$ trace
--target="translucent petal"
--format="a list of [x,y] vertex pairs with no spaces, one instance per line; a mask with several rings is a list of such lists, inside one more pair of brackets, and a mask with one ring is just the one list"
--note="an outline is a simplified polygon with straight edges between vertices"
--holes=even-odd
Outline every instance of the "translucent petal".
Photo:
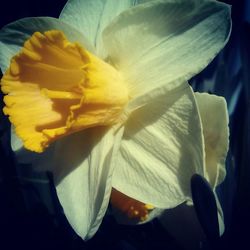
[[224,218],[224,214],[222,208],[218,197],[215,191],[214,193],[216,201],[217,209],[218,220],[219,226],[219,232],[220,236],[223,235],[223,234],[225,230]]
[[49,170],[53,172],[58,196],[67,218],[74,230],[84,239],[88,239],[92,237],[98,229],[106,210],[109,201],[111,190],[111,179],[116,159],[117,151],[119,147],[123,129],[116,131],[115,127],[108,131],[104,128],[94,128],[74,134],[59,140],[48,148],[44,153],[38,154],[24,149],[15,133],[12,133],[12,147],[17,157],[18,163],[23,164],[32,164],[32,167],[37,170]]
[[59,18],[65,22],[68,23],[80,31],[87,36],[91,43],[96,49],[97,55],[103,58],[106,56],[105,52],[103,49],[103,47],[101,35],[103,30],[112,20],[115,17],[125,10],[132,6],[134,2],[133,0],[115,0],[117,1],[109,0],[94,0],[96,1],[88,0],[83,1],[79,0],[69,0],[62,11]]
[[57,193],[65,214],[69,222],[78,235],[85,239],[89,239],[94,235],[98,228],[106,211],[109,201],[111,190],[111,179],[116,162],[116,157],[123,131],[122,127],[117,132],[114,127],[108,130],[104,128],[95,128],[88,131],[72,135],[67,137],[55,146],[54,171]]
[[168,1],[151,1],[145,4],[139,5],[124,12],[117,17],[103,32],[104,45],[108,52],[110,61],[123,73],[127,82],[130,86],[131,95],[135,97],[147,93],[160,86],[166,85],[168,89],[172,89],[178,86],[202,70],[211,61],[227,42],[231,27],[230,16],[230,10],[228,6],[222,3],[215,1],[177,0],[179,1],[166,0]]
[[186,84],[184,88],[173,91],[159,98],[155,99],[150,103],[133,112],[125,125],[125,130],[119,153],[119,163],[115,169],[113,181],[113,187],[125,194],[133,198],[146,204],[150,204],[159,208],[169,208],[174,207],[191,197],[190,190],[190,178],[195,172],[203,175],[204,155],[204,149],[200,118],[198,112],[192,89]]
[[196,99],[202,122],[204,138],[205,145],[206,165],[206,171],[210,185],[214,188],[223,181],[226,174],[225,165],[226,158],[229,145],[229,129],[228,125],[229,121],[227,107],[225,99],[222,97],[205,93],[195,93]]
[[3,73],[4,73],[8,67],[11,59],[15,54],[17,54],[24,43],[34,32],[38,31],[42,32],[50,30],[55,29],[63,31],[68,39],[73,42],[77,41],[78,42],[90,51],[93,51],[89,41],[85,38],[83,34],[79,31],[67,24],[55,18],[47,17],[37,17],[33,18],[24,18],[9,24],[2,28],[0,32],[0,59],[1,57],[0,66]]

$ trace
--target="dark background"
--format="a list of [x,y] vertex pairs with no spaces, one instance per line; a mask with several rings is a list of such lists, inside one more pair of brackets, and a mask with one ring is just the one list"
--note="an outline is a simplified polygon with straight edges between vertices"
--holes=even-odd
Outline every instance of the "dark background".
[[[156,220],[143,226],[130,227],[118,225],[111,215],[107,214],[101,227],[95,237],[86,243],[77,236],[66,221],[56,196],[52,178],[49,173],[38,174],[31,171],[21,172],[15,167],[15,160],[9,146],[9,124],[6,117],[1,113],[0,120],[0,243],[0,249],[45,249],[159,249],[182,249],[179,245],[177,240],[173,239],[161,226]],[[227,161],[227,169],[228,173],[225,181],[218,189],[219,196],[224,210],[226,229],[225,233],[216,246],[212,246],[210,249],[245,249],[250,248],[249,240],[250,234],[250,190],[249,143],[250,115],[249,111],[250,97],[249,85],[250,81],[250,1],[246,0],[224,1],[232,5],[233,30],[229,43],[213,62],[210,66],[189,82],[195,90],[206,91],[224,96],[228,103],[230,118],[230,148]],[[49,16],[58,17],[61,10],[66,2],[65,0],[50,0],[30,1],[24,0],[22,1],[7,1],[1,4],[0,27],[23,17],[34,16]],[[209,249],[209,246],[205,245],[202,249]],[[208,84],[209,80],[212,84]]]

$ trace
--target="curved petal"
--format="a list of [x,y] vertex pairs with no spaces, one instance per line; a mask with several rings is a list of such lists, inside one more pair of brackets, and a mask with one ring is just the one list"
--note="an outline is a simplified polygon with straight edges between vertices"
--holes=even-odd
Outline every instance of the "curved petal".
[[111,179],[115,163],[116,157],[123,131],[122,128],[117,131],[112,128],[107,131],[107,128],[99,128],[92,129],[87,132],[83,132],[80,136],[76,134],[65,138],[61,143],[56,145],[54,163],[54,173],[57,193],[67,218],[74,230],[84,239],[89,239],[94,235],[98,228],[106,211],[109,201],[111,190]]
[[200,114],[202,123],[204,137],[205,147],[206,171],[208,179],[213,189],[214,188],[223,181],[226,174],[225,163],[228,149],[229,145],[229,129],[228,125],[229,121],[227,107],[225,99],[222,97],[205,93],[195,93],[195,96]]
[[74,230],[84,239],[88,239],[92,237],[98,229],[106,210],[109,201],[111,189],[111,180],[116,158],[116,153],[119,147],[123,131],[122,127],[118,132],[114,128],[107,131],[107,128],[94,128],[73,134],[59,140],[48,148],[44,153],[38,154],[24,149],[20,140],[13,132],[11,138],[12,147],[20,164],[31,164],[34,169],[39,170],[49,170],[53,172],[58,196],[67,218]]
[[219,227],[219,233],[221,237],[224,234],[225,230],[224,218],[224,214],[222,208],[218,197],[215,191],[214,193],[216,201],[217,208],[217,212]]
[[133,0],[115,0],[117,1],[109,0],[94,0],[96,1],[88,0],[83,1],[79,0],[69,0],[64,7],[60,15],[59,19],[71,25],[82,32],[91,42],[92,46],[96,48],[96,54],[103,58],[106,56],[103,47],[101,36],[103,30],[112,20],[115,17],[125,10],[132,6],[134,2]]
[[24,43],[34,32],[38,31],[42,32],[50,30],[55,29],[63,31],[68,39],[73,42],[78,42],[90,51],[93,51],[89,41],[77,30],[68,24],[64,23],[58,19],[49,17],[37,17],[33,18],[24,18],[9,24],[3,27],[0,32],[0,59],[1,57],[0,66],[3,73],[4,73],[8,67],[11,59],[14,55],[18,53],[21,47],[23,47]]
[[190,178],[195,173],[199,173],[203,176],[204,152],[203,138],[201,128],[201,123],[193,93],[191,88],[187,84],[186,87],[159,98],[137,110],[131,115],[125,126],[124,137],[122,141],[118,159],[119,165],[116,166],[112,184],[114,188],[127,195],[143,203],[152,205],[159,208],[169,208],[174,207],[191,197],[190,188]]
[[151,1],[145,4],[142,4],[123,12],[105,29],[103,33],[104,45],[108,52],[111,61],[118,69],[122,71],[129,86],[131,95],[135,97],[147,93],[160,86],[167,85],[168,89],[172,89],[178,86],[202,70],[216,55],[223,47],[228,39],[231,27],[230,16],[230,8],[225,4],[215,1],[179,0],[175,1],[169,0],[163,1]]

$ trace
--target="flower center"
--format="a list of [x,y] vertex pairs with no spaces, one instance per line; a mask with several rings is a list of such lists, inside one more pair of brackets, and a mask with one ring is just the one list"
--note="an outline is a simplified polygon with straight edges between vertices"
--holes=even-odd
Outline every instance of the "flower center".
[[72,43],[67,40],[63,32],[56,30],[52,30],[43,33],[36,32],[26,41],[20,53],[12,58],[9,68],[4,75],[1,81],[2,91],[7,94],[4,98],[5,105],[4,112],[15,126],[17,135],[22,139],[26,148],[36,152],[41,152],[53,141],[63,136],[85,129],[96,126],[108,126],[120,122],[122,112],[128,101],[128,91],[121,75],[115,68],[98,58],[86,50],[77,43]]
[[113,188],[112,189],[111,197],[110,201],[112,206],[125,216],[132,221],[137,222],[141,222],[146,221],[151,210],[155,209],[152,205],[146,204],[145,204],[130,197],[124,194]]

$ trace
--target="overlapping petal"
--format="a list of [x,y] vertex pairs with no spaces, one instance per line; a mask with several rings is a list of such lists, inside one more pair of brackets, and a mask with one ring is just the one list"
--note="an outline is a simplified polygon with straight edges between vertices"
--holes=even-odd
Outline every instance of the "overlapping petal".
[[115,2],[112,0],[84,0],[86,1],[78,0],[69,0],[66,4],[61,13],[59,18],[63,21],[71,25],[80,31],[87,36],[91,43],[96,49],[96,54],[103,58],[107,55],[106,54],[103,47],[102,37],[101,37],[103,29],[111,22],[113,18],[120,14],[123,11],[134,5],[135,0],[116,0]]
[[113,179],[113,187],[125,194],[144,203],[152,205],[159,208],[171,208],[181,203],[190,197],[190,178],[195,172],[203,175],[204,157],[204,147],[200,119],[191,87],[186,84],[184,88],[167,93],[160,98],[156,98],[151,102],[132,113],[125,125],[124,135],[119,153],[119,164],[116,166]]
[[83,133],[71,135],[62,140],[55,148],[54,167],[54,173],[56,184],[57,193],[64,210],[66,217],[73,228],[82,238],[87,239],[94,235],[98,228],[106,211],[108,204],[111,191],[111,179],[116,160],[117,151],[119,147],[123,129],[118,129],[117,131],[113,128],[109,129],[105,128],[95,128]]
[[70,224],[77,234],[84,239],[88,239],[92,237],[99,227],[107,208],[109,201],[112,185],[111,179],[116,163],[117,153],[123,132],[123,128],[114,127],[110,128],[93,128],[74,134],[68,136],[59,140],[48,148],[43,154],[36,154],[23,148],[19,138],[12,132],[12,147],[20,164],[32,164],[33,168],[40,171],[49,170],[53,172],[57,193],[60,202],[63,207],[66,216]]
[[175,1],[169,0],[163,1],[151,1],[145,4],[139,5],[124,12],[117,17],[104,31],[103,36],[105,48],[107,49],[110,60],[124,75],[133,97],[139,96],[147,93],[160,86],[166,85],[169,90],[178,86],[202,70],[215,56],[223,47],[227,41],[231,29],[230,16],[230,10],[227,5],[216,1],[179,0]]
[[226,174],[225,165],[226,157],[229,145],[229,129],[228,125],[229,121],[227,108],[225,99],[222,97],[205,93],[195,93],[195,96],[201,117],[204,137],[205,147],[205,151],[206,167],[205,171],[207,175],[210,184],[214,188],[223,181]]
[[10,60],[13,56],[17,54],[23,46],[25,41],[35,32],[38,31],[42,32],[50,30],[55,29],[63,31],[66,36],[69,40],[74,42],[77,41],[90,51],[93,51],[93,48],[87,38],[77,30],[69,25],[55,18],[49,17],[37,17],[33,18],[24,18],[9,24],[2,28],[0,34],[0,66],[3,74],[10,65]]
[[[164,0],[160,1],[104,0],[89,1],[69,0],[61,14],[60,20],[52,18],[26,18],[5,26],[0,33],[0,66],[3,72],[7,69],[11,57],[17,53],[24,43],[36,30],[41,32],[53,29],[62,30],[71,41],[78,41],[86,48],[111,62],[123,75],[128,85],[132,101],[128,104],[127,114],[132,113],[125,125],[125,132],[123,137],[123,128],[98,127],[63,138],[53,145],[48,154],[51,160],[47,165],[50,170],[52,165],[59,199],[70,223],[76,232],[84,239],[92,237],[100,225],[108,204],[112,185],[119,191],[144,203],[153,205],[158,208],[173,208],[191,197],[189,184],[191,176],[195,173],[203,175],[205,170],[214,187],[224,178],[223,166],[228,145],[225,141],[228,135],[224,128],[227,124],[225,105],[221,99],[214,99],[211,106],[205,107],[210,101],[210,97],[197,95],[197,102],[191,89],[185,81],[203,69],[227,42],[230,31],[230,11],[227,5],[216,1],[194,0]],[[215,119],[206,118],[204,111],[214,113],[215,108],[223,113],[221,128]],[[24,153],[20,142],[13,136],[12,147],[18,152]],[[46,152],[39,161],[30,158],[33,164],[38,165],[45,159]],[[129,7],[143,2],[147,3],[127,10]],[[202,131],[201,121],[205,124]],[[207,168],[205,168],[205,150]],[[198,112],[197,105],[202,105]],[[204,142],[203,133],[204,131],[206,146]],[[215,164],[217,168],[209,168]],[[216,151],[212,152],[214,146]]]

